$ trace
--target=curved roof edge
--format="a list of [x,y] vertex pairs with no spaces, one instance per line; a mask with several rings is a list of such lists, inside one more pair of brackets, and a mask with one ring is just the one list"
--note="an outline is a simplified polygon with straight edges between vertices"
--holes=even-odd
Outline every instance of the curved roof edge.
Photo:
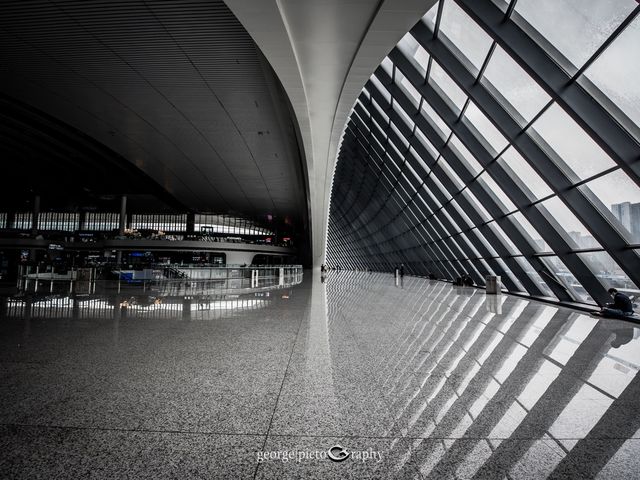
[[369,77],[385,56],[435,2],[435,0],[363,0],[356,2],[329,0],[321,2],[303,2],[292,0],[225,0],[226,4],[240,21],[273,67],[290,99],[299,127],[307,164],[310,224],[313,264],[317,267],[324,261],[329,201],[337,150],[348,116],[357,97]]

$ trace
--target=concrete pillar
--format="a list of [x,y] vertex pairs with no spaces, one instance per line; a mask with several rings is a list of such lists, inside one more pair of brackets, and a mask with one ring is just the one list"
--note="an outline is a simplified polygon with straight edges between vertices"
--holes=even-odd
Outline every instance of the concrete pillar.
[[87,213],[84,211],[80,211],[79,214],[78,230],[84,230],[86,227],[86,221]]
[[[121,205],[119,219],[119,235],[123,236],[126,228],[127,208],[127,198],[125,194],[121,198]],[[120,265],[122,261],[122,251],[118,249],[116,256],[116,261],[117,265]]]
[[40,209],[40,196],[35,194],[33,199],[32,220],[32,227],[31,231],[34,236],[38,234],[38,224]]
[[[40,195],[34,195],[33,199],[32,218],[31,235],[35,238],[38,234],[38,228],[40,208]],[[29,252],[29,259],[33,262],[35,262],[37,257],[37,252],[35,248],[31,248]]]
[[7,214],[6,225],[6,229],[10,229],[15,227],[15,211],[9,211]]
[[119,235],[124,235],[124,233],[126,226],[127,203],[127,198],[124,194],[121,198],[121,204],[119,222]]
[[195,232],[195,214],[193,213],[189,213],[187,214],[186,227],[186,233],[187,235],[194,234]]

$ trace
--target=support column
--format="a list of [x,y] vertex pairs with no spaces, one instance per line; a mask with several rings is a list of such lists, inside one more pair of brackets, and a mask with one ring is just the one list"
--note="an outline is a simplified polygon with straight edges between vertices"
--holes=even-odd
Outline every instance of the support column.
[[[40,210],[40,195],[34,195],[33,199],[32,212],[32,217],[31,234],[34,239],[38,234],[38,225]],[[37,257],[37,251],[35,248],[31,248],[29,253],[29,257],[30,261],[35,262]]]
[[33,199],[32,220],[32,225],[31,232],[33,236],[36,236],[38,232],[38,224],[40,209],[40,196],[35,194]]
[[15,227],[15,211],[10,211],[7,213],[6,226],[7,229],[11,229]]
[[[121,198],[121,202],[119,220],[119,236],[125,235],[124,234],[126,227],[127,198],[125,194]],[[116,257],[116,261],[117,265],[120,265],[122,261],[122,251],[118,249]]]
[[121,202],[119,222],[119,235],[124,235],[124,233],[126,226],[127,201],[127,198],[124,194],[121,198]]
[[80,211],[79,214],[78,230],[83,231],[81,230],[85,230],[86,226],[87,211]]
[[186,235],[190,235],[195,233],[195,214],[193,213],[189,213],[187,214],[186,227]]

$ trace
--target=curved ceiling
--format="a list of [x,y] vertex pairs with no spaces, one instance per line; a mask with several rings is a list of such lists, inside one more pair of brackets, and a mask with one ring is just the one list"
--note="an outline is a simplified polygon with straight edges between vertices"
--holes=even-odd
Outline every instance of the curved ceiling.
[[[241,24],[221,0],[190,0],[184,3],[152,0],[102,1],[40,0],[36,1],[3,1],[0,6],[0,93],[7,98],[24,105],[91,138],[133,164],[187,208],[197,211],[234,212],[250,215],[266,213],[303,219],[307,212],[302,160],[288,101],[275,74]],[[47,156],[45,143],[42,149],[23,154],[14,150],[12,161],[28,164],[38,155]],[[11,125],[2,128],[3,143],[21,140]],[[119,191],[105,176],[103,190]],[[99,176],[99,170],[88,169],[87,174]],[[25,189],[30,178],[24,177]]]
[[362,87],[387,53],[433,4],[435,0],[226,0],[227,4],[257,43],[277,74],[291,101],[298,123],[307,166],[314,265],[319,266],[324,260],[329,200],[337,150],[348,115]]
[[185,211],[185,207],[136,167],[121,156],[79,131],[24,104],[0,94],[0,157],[2,161],[2,188],[0,192],[0,204],[4,211],[27,211],[31,209],[34,193],[46,198],[47,207],[59,211],[77,211],[79,206],[89,210],[116,210],[120,204],[119,195],[128,195],[128,207],[135,211],[148,211],[155,213],[176,211]]

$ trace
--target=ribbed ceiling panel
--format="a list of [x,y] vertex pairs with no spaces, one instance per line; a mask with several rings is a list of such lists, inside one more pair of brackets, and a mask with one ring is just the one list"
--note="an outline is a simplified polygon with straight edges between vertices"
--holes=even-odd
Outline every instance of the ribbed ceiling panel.
[[222,1],[60,1],[7,1],[0,4],[0,90],[6,95],[52,116],[89,135],[134,163],[184,204],[199,211],[233,211],[250,214],[271,213],[301,217],[306,210],[300,163],[293,126],[281,88],[251,38]]

